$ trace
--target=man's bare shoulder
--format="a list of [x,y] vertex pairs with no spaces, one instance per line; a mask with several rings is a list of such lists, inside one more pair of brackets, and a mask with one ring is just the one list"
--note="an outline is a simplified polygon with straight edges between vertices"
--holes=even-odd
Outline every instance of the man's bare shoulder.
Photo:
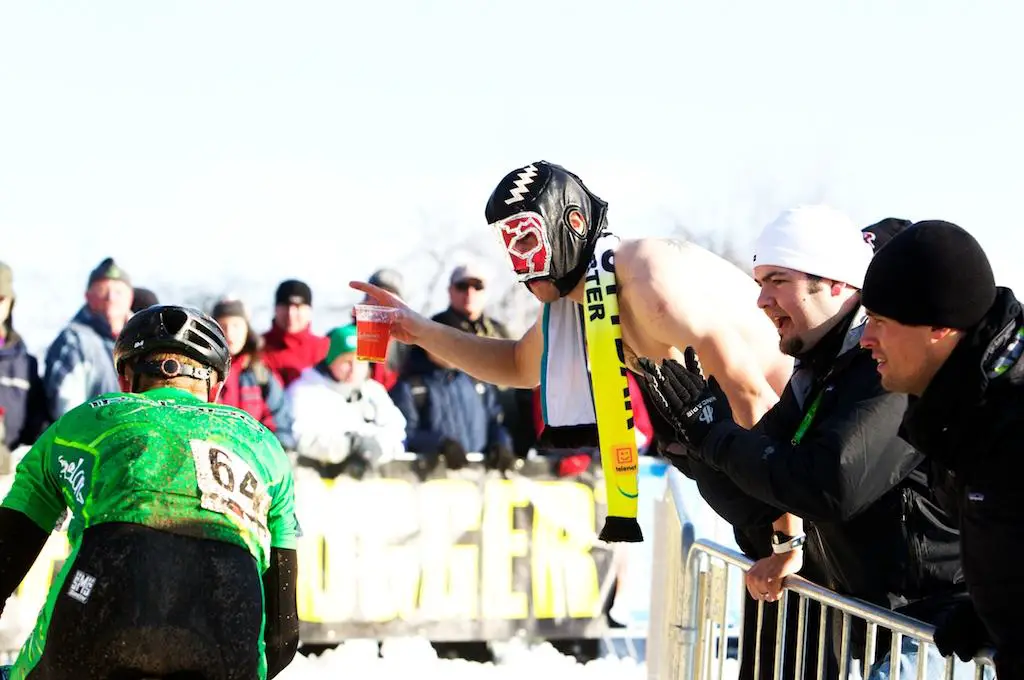
[[698,244],[678,238],[642,238],[622,241],[616,251],[616,271],[624,281],[633,280],[655,282],[668,279],[676,281],[706,279],[712,277],[717,280],[724,279],[744,288],[756,285],[750,275],[731,262]]

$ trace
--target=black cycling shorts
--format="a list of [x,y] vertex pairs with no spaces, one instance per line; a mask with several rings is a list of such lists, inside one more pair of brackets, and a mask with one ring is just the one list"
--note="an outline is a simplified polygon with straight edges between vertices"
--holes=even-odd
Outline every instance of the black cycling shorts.
[[27,678],[31,680],[140,680],[148,678],[183,680],[254,680],[258,679],[259,641],[264,615],[262,589],[257,564],[246,549],[228,543],[178,535],[134,524],[108,523],[89,528],[57,598],[41,658]]

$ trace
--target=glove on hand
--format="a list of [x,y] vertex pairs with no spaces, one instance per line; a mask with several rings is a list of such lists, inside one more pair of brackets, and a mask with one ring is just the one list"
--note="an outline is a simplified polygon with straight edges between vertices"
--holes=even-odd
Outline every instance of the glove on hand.
[[985,626],[978,616],[973,604],[969,601],[964,601],[959,603],[949,611],[943,619],[938,622],[934,635],[934,642],[941,655],[947,657],[955,653],[962,661],[970,661],[988,641],[988,634]]
[[517,458],[515,454],[508,446],[501,444],[497,444],[489,447],[485,460],[485,464],[488,469],[493,469],[503,473],[515,468],[517,462]]
[[467,453],[463,446],[456,440],[447,438],[441,441],[440,454],[445,458],[448,469],[457,470],[467,466]]
[[652,397],[653,405],[663,419],[672,426],[677,439],[688,444],[694,449],[698,449],[714,425],[720,422],[732,420],[732,411],[727,399],[714,377],[705,383],[693,347],[688,347],[684,354],[685,367],[672,359],[663,360],[659,366],[646,358],[639,359],[643,380]]

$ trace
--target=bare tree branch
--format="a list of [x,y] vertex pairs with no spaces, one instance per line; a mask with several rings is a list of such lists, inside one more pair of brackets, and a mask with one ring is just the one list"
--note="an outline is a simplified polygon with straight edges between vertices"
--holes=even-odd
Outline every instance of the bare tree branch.
[[751,272],[750,259],[731,234],[720,234],[716,237],[709,233],[703,233],[697,232],[677,220],[672,233],[677,236],[704,248],[730,262],[745,272]]

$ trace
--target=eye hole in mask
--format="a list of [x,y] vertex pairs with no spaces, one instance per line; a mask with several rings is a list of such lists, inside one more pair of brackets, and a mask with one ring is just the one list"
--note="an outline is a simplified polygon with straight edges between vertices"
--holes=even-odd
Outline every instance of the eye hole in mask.
[[529,232],[519,237],[509,246],[509,251],[522,257],[528,257],[539,250],[540,240],[534,232]]
[[537,278],[541,278],[549,275],[551,266],[551,250],[543,217],[538,212],[524,211],[492,224],[501,239],[502,246],[506,251],[519,281],[526,281]]

